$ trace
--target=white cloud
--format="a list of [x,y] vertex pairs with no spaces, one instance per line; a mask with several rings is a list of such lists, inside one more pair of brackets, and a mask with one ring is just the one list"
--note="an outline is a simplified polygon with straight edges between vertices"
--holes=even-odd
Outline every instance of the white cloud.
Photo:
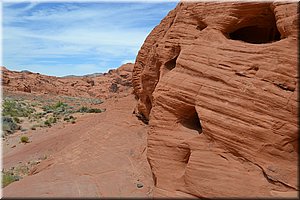
[[[25,6],[13,7],[17,4],[4,4],[3,9],[3,37],[3,46],[4,64],[8,67],[13,67],[20,66],[37,68],[39,64],[46,67],[46,63],[53,63],[53,59],[57,59],[55,64],[59,67],[58,62],[62,65],[70,67],[74,63],[74,68],[82,70],[88,73],[97,66],[99,71],[99,64],[105,62],[106,66],[117,68],[119,66],[115,66],[126,61],[134,62],[135,57],[146,37],[155,25],[157,25],[171,7],[166,7],[162,4],[159,10],[152,4],[139,3],[128,6],[108,4],[71,4],[61,3],[43,5],[40,0],[39,3],[31,3]],[[111,5],[114,9],[109,9]],[[97,64],[91,64],[92,61]]]

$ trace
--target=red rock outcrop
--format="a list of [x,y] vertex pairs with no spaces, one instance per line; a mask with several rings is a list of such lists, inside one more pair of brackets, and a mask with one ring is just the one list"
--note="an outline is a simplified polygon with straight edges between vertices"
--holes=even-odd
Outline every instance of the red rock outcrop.
[[102,98],[108,98],[113,95],[110,91],[111,82],[115,82],[119,90],[115,92],[121,93],[126,90],[132,86],[131,82],[133,65],[134,64],[128,63],[123,65],[117,69],[113,70],[111,74],[107,73],[103,75],[92,76],[66,77],[59,77],[42,75],[38,73],[34,73],[27,71],[18,72],[9,70],[4,67],[1,68],[2,74],[2,84],[4,91],[18,91],[30,93],[33,92],[44,94],[66,95],[69,96],[95,97]]
[[148,157],[156,187],[155,196],[231,197],[260,197],[297,196],[298,189],[297,174],[298,149],[297,100],[298,89],[297,74],[298,14],[297,3],[266,2],[254,3],[222,3],[202,2],[194,3],[180,2],[149,35],[139,52],[133,71],[133,81],[134,91],[139,101],[137,107],[140,114],[149,119],[150,129],[148,133]]

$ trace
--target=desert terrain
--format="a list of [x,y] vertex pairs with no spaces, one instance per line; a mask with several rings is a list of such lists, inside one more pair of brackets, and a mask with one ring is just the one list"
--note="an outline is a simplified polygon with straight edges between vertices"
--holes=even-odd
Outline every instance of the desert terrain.
[[297,198],[299,189],[298,170],[298,71],[298,4],[291,2],[242,2],[230,3],[196,2],[192,3],[180,2],[148,35],[137,56],[134,64],[128,63],[106,73],[84,76],[52,77],[26,71],[15,72],[2,67],[3,168],[2,175],[6,180],[3,190],[4,197],[157,197],[205,198],[226,197],[251,198],[282,197]]
[[[14,180],[3,189],[4,196],[10,197],[101,197],[105,196],[124,197],[151,197],[153,184],[149,165],[146,158],[146,142],[147,126],[133,114],[136,101],[132,92],[131,75],[133,64],[126,64],[115,70],[111,70],[109,73],[93,77],[69,77],[63,78],[51,77],[29,72],[14,72],[2,67],[3,99],[3,106],[12,108],[2,115],[13,114],[12,104],[15,103],[25,111],[15,114],[20,115],[26,112],[30,113],[25,117],[14,117],[13,121],[20,121],[16,130],[2,131],[6,134],[3,139],[3,164],[4,174]],[[28,141],[22,142],[21,137],[27,137]],[[99,91],[96,95],[91,91]],[[15,187],[19,188],[17,193]]]

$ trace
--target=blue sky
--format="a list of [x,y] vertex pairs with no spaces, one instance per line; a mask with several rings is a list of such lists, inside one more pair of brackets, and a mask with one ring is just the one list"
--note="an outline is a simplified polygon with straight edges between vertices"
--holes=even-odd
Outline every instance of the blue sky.
[[80,75],[98,72],[106,72],[110,69],[119,67],[123,63],[130,62],[134,62],[137,54],[146,37],[150,32],[167,14],[171,10],[176,7],[177,1],[157,2],[148,3],[142,2],[104,2],[97,2],[83,3],[75,2],[71,3],[63,2],[42,3],[38,2],[12,3],[3,3],[3,65],[9,69],[18,71],[23,70],[27,70],[49,75],[61,76],[73,74],[74,75]]

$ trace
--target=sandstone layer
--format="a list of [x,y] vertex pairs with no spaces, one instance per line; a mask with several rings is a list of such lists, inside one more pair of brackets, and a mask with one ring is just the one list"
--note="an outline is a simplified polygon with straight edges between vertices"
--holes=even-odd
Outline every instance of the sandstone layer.
[[150,129],[148,133],[148,149],[147,156],[152,170],[155,186],[155,196],[226,197],[279,197],[284,196],[295,197],[299,188],[297,177],[298,147],[297,101],[298,90],[297,73],[298,15],[297,3],[266,2],[254,3],[224,3],[202,2],[194,3],[180,2],[148,36],[138,54],[133,71],[133,84],[135,94],[139,101],[137,106],[139,113],[149,120]]

